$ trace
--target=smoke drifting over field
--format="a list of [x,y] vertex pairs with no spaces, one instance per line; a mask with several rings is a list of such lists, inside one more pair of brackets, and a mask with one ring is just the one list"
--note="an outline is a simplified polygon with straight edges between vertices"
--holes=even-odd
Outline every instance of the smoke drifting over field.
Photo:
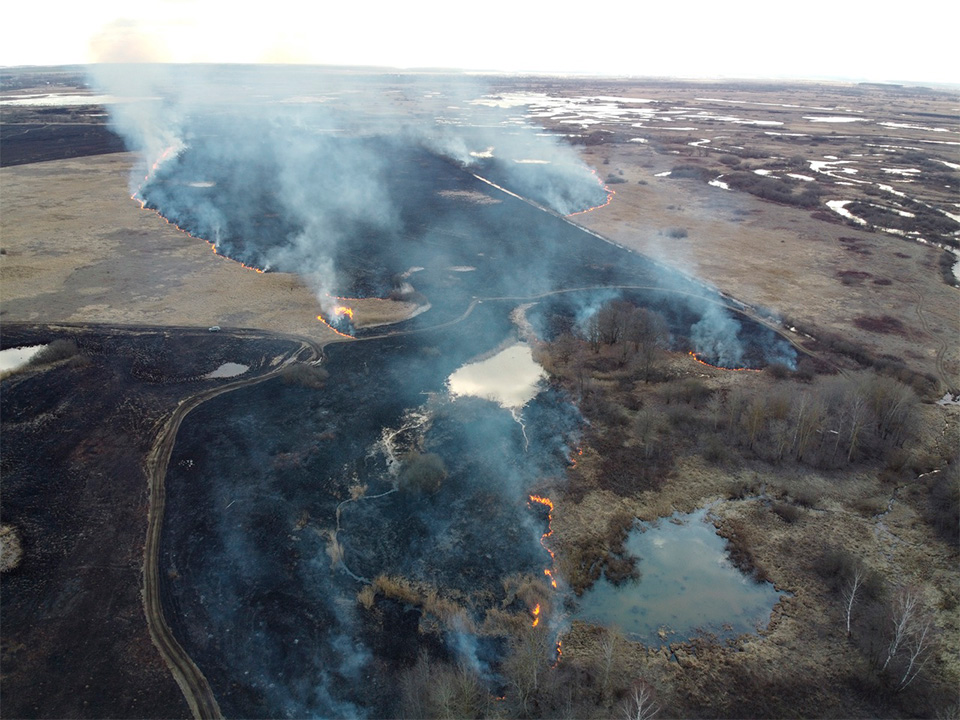
[[603,202],[606,192],[572,149],[529,128],[506,127],[498,110],[470,105],[467,98],[481,93],[466,80],[437,97],[415,81],[385,90],[383,78],[256,68],[189,68],[154,66],[98,66],[96,84],[122,101],[111,106],[112,125],[143,160],[131,179],[131,190],[138,198],[190,232],[212,242],[219,252],[261,269],[302,273],[323,303],[343,285],[336,257],[356,250],[354,239],[375,237],[378,244],[389,245],[412,229],[397,207],[395,178],[399,172],[410,173],[412,153],[427,150],[482,175],[563,215]]

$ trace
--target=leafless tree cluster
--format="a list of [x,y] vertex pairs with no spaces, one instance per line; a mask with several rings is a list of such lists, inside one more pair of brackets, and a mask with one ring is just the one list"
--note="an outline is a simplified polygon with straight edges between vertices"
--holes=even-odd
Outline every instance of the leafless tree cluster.
[[820,467],[835,467],[854,462],[863,457],[881,454],[902,446],[912,435],[918,398],[911,388],[891,378],[873,373],[862,377],[835,376],[799,390],[795,385],[773,393],[760,394],[739,390],[732,391],[718,409],[735,441],[764,459],[774,462],[790,459]]
[[891,685],[898,691],[906,689],[919,675],[930,658],[937,633],[933,621],[933,616],[926,606],[921,588],[911,585],[898,587],[893,595],[889,608],[888,621],[890,628],[890,638],[880,671],[888,677]]
[[490,718],[493,700],[476,670],[462,665],[451,665],[446,663],[431,661],[425,653],[421,653],[415,665],[401,676],[400,686],[402,715],[406,718]]
[[602,346],[612,346],[621,366],[629,360],[634,362],[643,379],[648,381],[659,361],[669,338],[669,333],[665,319],[658,313],[622,300],[615,300],[606,304],[587,321],[584,336],[594,353],[599,353]]
[[827,550],[819,561],[819,568],[839,596],[845,633],[858,644],[870,659],[881,679],[892,689],[898,692],[903,691],[914,682],[930,659],[938,634],[933,622],[933,614],[927,605],[922,587],[908,584],[891,587],[858,558],[843,550]]

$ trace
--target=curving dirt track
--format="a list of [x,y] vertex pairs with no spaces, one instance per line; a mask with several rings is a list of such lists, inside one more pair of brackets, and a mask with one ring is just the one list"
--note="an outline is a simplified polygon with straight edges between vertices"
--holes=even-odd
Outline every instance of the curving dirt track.
[[160,594],[158,559],[166,496],[165,481],[169,462],[179,428],[184,418],[199,405],[222,394],[263,382],[278,375],[287,362],[299,359],[309,361],[319,358],[322,348],[310,340],[299,338],[302,347],[274,369],[260,375],[220,386],[184,399],[162,426],[145,463],[149,484],[149,504],[143,568],[143,601],[145,615],[151,638],[180,687],[195,718],[219,718],[223,717],[213,692],[204,675],[174,637],[165,619]]

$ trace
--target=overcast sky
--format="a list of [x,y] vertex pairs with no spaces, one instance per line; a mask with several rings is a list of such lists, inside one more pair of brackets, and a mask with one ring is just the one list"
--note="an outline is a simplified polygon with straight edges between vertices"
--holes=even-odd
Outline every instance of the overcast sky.
[[748,0],[722,2],[617,0],[582,0],[578,3],[540,0],[480,0],[470,3],[453,0],[338,0],[268,0],[249,4],[234,0],[90,0],[50,3],[16,0],[5,5],[0,65],[44,65],[125,61],[192,62],[287,62],[408,68],[436,67],[517,72],[564,72],[635,76],[789,78],[960,83],[957,43],[960,27],[960,3],[919,0],[898,5],[850,0],[787,2]]

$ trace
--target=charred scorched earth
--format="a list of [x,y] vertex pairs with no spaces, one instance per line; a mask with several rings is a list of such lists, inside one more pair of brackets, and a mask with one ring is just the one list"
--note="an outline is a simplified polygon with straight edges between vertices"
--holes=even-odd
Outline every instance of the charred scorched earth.
[[[560,216],[486,185],[465,169],[424,149],[404,149],[395,174],[388,174],[390,222],[351,213],[348,231],[331,244],[329,257],[340,278],[331,292],[354,295],[415,291],[431,308],[384,335],[361,334],[360,341],[329,347],[324,365],[330,376],[320,390],[273,380],[212,399],[185,418],[170,464],[167,507],[160,561],[167,618],[178,638],[209,680],[227,716],[397,716],[400,676],[422,652],[475,670],[493,695],[504,694],[500,664],[518,628],[539,626],[555,655],[572,594],[550,578],[548,500],[538,499],[544,488],[561,485],[581,422],[572,400],[541,381],[531,402],[510,408],[491,399],[451,394],[447,379],[456,369],[516,344],[530,325],[516,319],[520,307],[541,338],[585,322],[601,302],[620,296],[663,312],[670,326],[672,347],[694,350],[716,363],[761,365],[774,359],[790,362],[793,350],[774,334],[733,314],[709,291],[579,229]],[[187,150],[142,188],[142,198],[189,231],[218,243],[220,250],[259,267],[282,267],[298,254],[296,238],[310,231],[278,196],[257,194],[254,187],[280,187],[267,166],[244,203],[251,215],[232,225],[225,178],[197,170],[217,166]],[[269,228],[260,239],[232,228]]]

